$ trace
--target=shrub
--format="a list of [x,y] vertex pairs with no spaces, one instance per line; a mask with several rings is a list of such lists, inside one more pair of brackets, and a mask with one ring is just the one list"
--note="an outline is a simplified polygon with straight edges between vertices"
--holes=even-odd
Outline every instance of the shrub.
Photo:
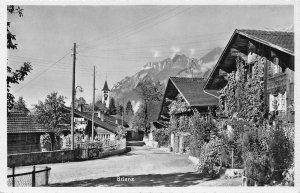
[[154,140],[158,142],[159,146],[162,146],[166,144],[166,141],[167,143],[170,139],[170,133],[168,129],[156,129],[154,132]]

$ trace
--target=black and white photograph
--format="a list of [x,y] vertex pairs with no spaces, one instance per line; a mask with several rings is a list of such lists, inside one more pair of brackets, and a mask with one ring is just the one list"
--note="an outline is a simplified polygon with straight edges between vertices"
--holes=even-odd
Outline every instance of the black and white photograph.
[[136,4],[123,2],[107,4],[99,2],[92,4],[82,2],[59,4],[24,1],[13,2],[6,1],[5,8],[6,22],[7,45],[1,69],[2,82],[6,81],[6,91],[3,95],[1,120],[2,167],[5,190],[14,191],[13,187],[42,187],[51,190],[51,187],[149,187],[183,187],[197,189],[207,187],[238,187],[242,190],[251,187],[286,188],[295,187],[296,168],[295,153],[296,94],[295,83],[297,79],[295,68],[296,45],[295,40],[297,28],[295,1],[284,1],[278,4],[206,4],[200,2],[170,1],[164,4],[154,3]]

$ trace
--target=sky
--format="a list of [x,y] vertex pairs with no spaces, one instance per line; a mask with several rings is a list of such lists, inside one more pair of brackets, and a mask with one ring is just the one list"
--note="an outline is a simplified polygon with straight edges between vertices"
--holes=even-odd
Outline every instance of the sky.
[[76,43],[76,86],[83,87],[83,92],[77,92],[76,97],[84,97],[88,102],[92,102],[93,66],[96,66],[96,96],[99,96],[105,80],[107,79],[109,88],[127,76],[132,76],[142,68],[147,62],[159,61],[177,54],[185,54],[190,57],[199,58],[216,47],[225,47],[235,29],[281,30],[293,26],[293,7],[285,5],[261,5],[257,6],[239,5],[210,6],[206,5],[172,5],[164,6],[160,5],[86,6],[24,6],[23,17],[19,17],[15,14],[8,14],[8,19],[11,23],[11,31],[17,36],[18,50],[8,50],[8,65],[16,69],[25,62],[31,62],[34,70],[18,85],[12,85],[12,92],[16,98],[23,96],[28,107],[32,109],[32,105],[45,100],[46,96],[52,92],[56,92],[66,97],[66,104],[69,105],[71,100],[72,72],[72,65],[73,61],[72,50],[74,43]]

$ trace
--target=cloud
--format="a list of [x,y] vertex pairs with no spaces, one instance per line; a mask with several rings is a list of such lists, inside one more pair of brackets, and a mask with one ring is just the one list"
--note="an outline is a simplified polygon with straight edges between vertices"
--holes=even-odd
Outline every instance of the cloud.
[[173,46],[174,47],[171,47],[172,52],[173,51],[171,58],[175,58],[173,57],[177,54],[176,53],[180,52],[180,48]]
[[160,56],[160,52],[158,50],[152,49],[151,52],[153,52],[153,57],[156,58]]
[[196,49],[192,48],[188,50],[190,50],[190,57],[192,57],[194,55],[195,51],[195,50]]

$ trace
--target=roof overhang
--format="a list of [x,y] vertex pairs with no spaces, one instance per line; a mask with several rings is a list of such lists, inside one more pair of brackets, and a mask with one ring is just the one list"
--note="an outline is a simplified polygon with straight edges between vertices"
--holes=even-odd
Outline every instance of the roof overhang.
[[[265,47],[270,48],[279,52],[279,55],[287,55],[294,56],[294,52],[290,50],[281,47],[266,41],[238,30],[235,30],[226,46],[217,62],[212,71],[204,86],[204,90],[218,90],[227,84],[225,78],[226,74],[231,72],[236,69],[235,62],[237,55],[232,54],[232,49],[237,51],[242,54],[240,55],[242,59],[245,59],[245,56],[248,55],[248,51],[249,41],[258,44],[262,45]],[[292,65],[288,67],[294,70],[294,66]],[[226,73],[221,73],[221,71],[224,72]]]

